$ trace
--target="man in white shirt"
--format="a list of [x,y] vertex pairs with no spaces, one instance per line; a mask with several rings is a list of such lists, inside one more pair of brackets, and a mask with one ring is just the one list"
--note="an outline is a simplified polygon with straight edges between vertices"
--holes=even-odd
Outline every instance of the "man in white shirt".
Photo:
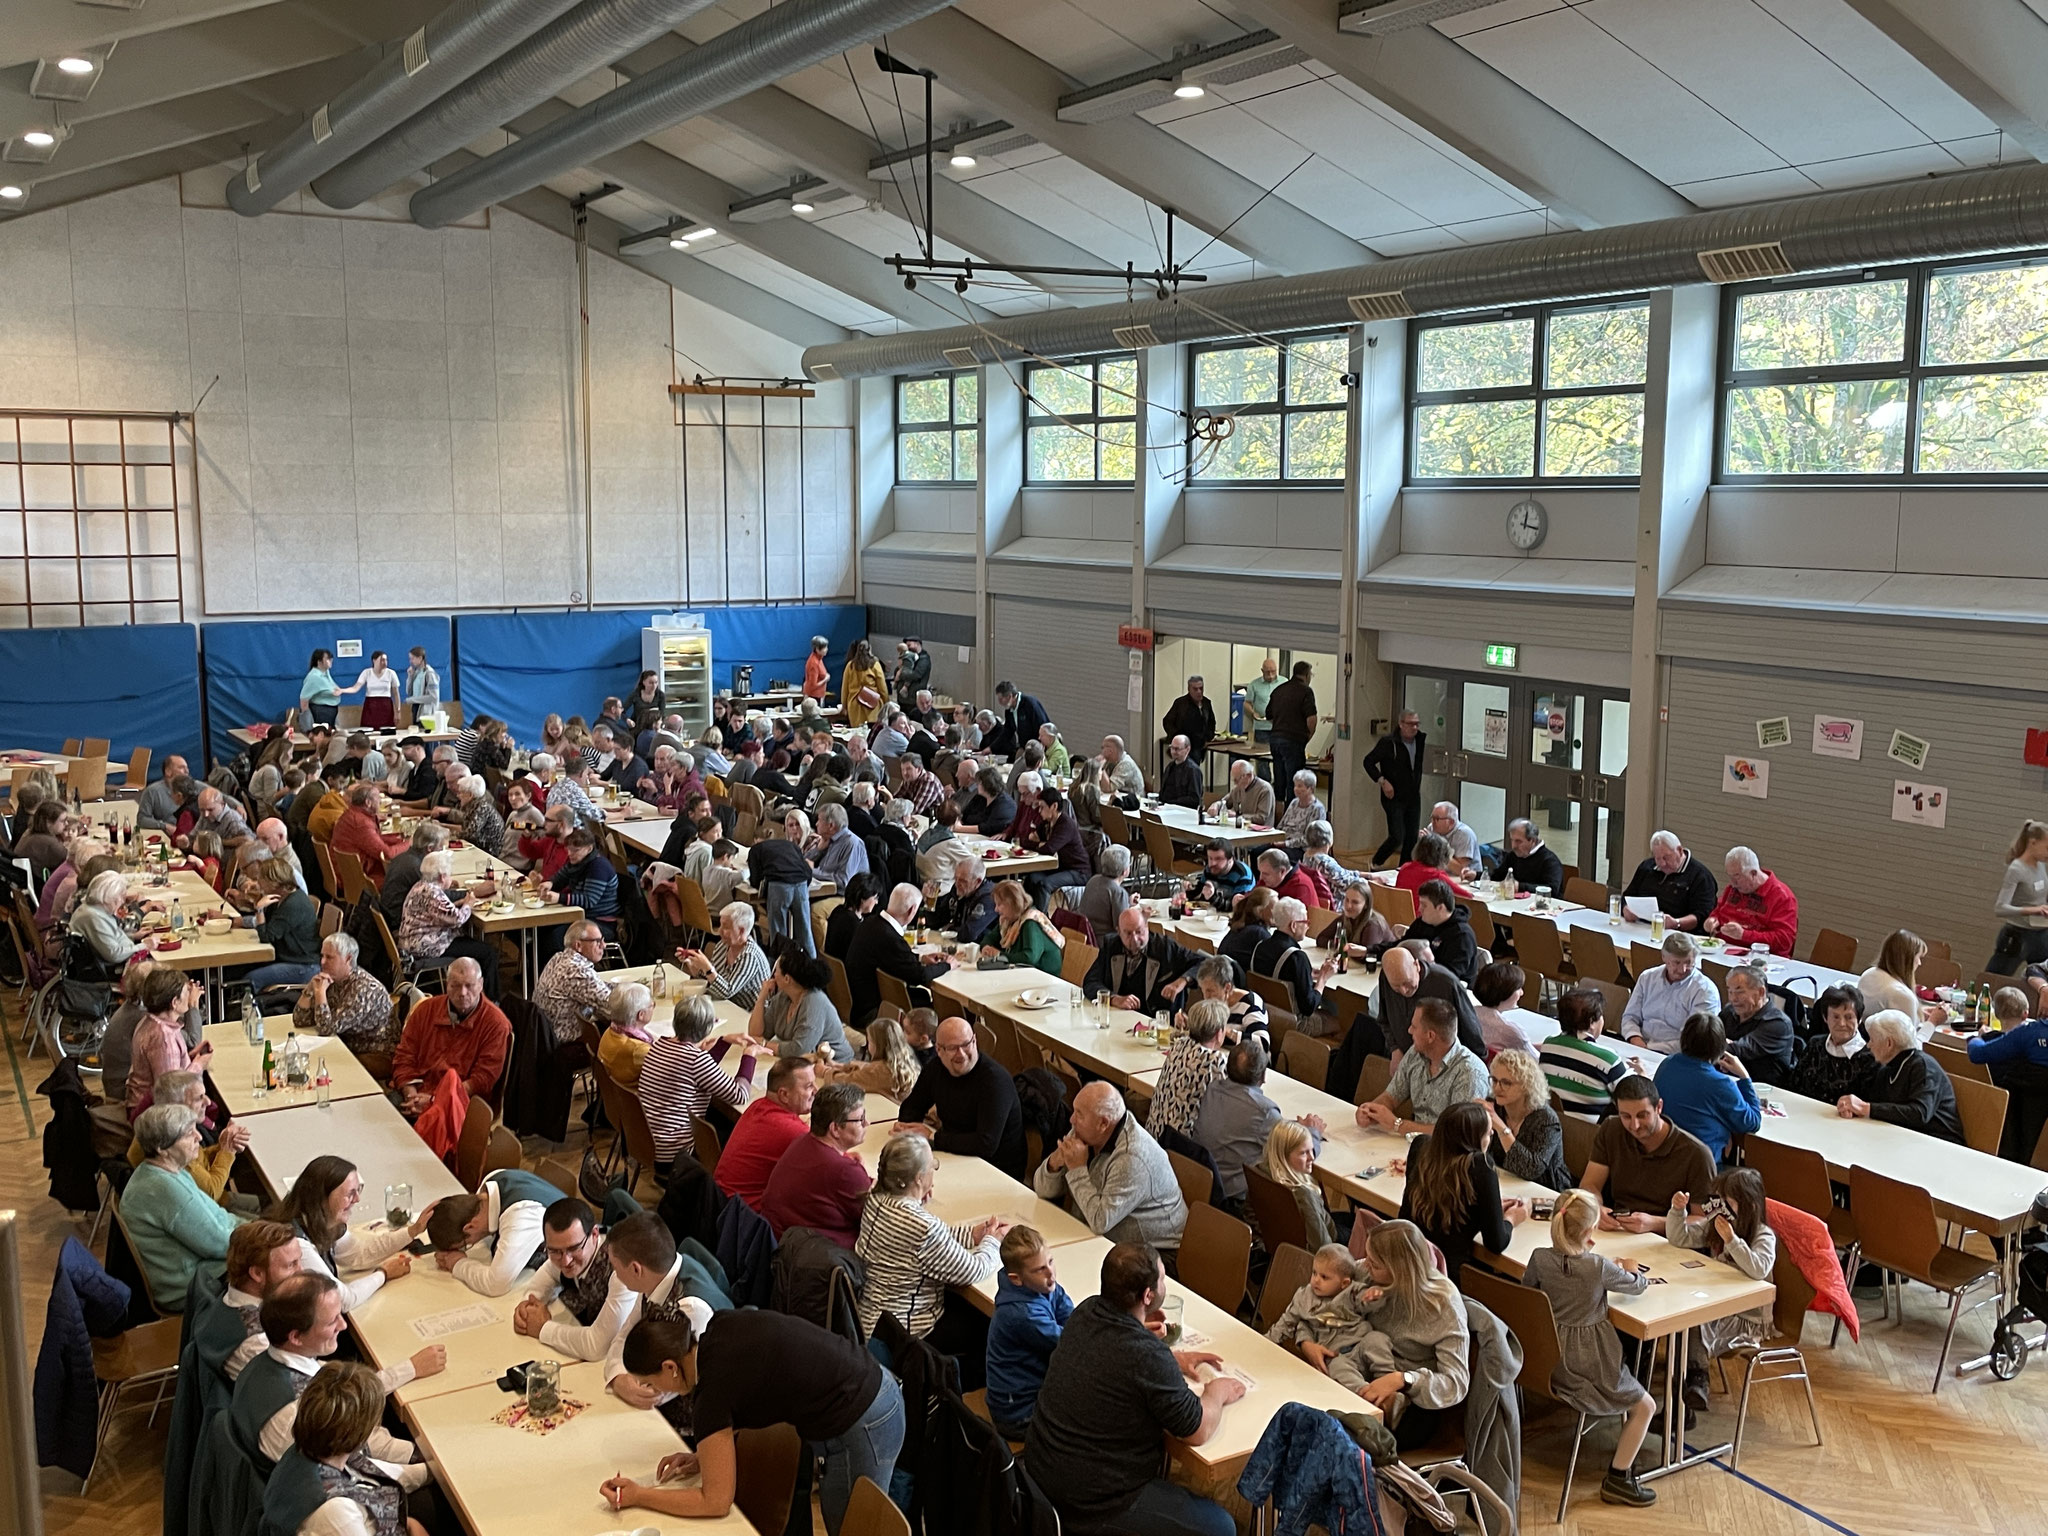
[[710,1322],[714,1309],[700,1297],[680,1293],[683,1259],[668,1228],[655,1213],[643,1211],[620,1222],[606,1242],[615,1279],[633,1298],[606,1351],[603,1375],[614,1394],[633,1407],[654,1408],[674,1395],[655,1391],[626,1371],[623,1360],[625,1340],[642,1316],[673,1320],[686,1317],[699,1335]]
[[[475,1195],[446,1197],[435,1204],[425,1231],[439,1267],[476,1292],[491,1296],[504,1295],[543,1251],[544,1216],[561,1192],[539,1176],[520,1169],[502,1169],[485,1176]],[[488,1242],[488,1248],[480,1255],[474,1252]]]
[[1429,828],[1445,841],[1449,849],[1452,873],[1462,875],[1469,873],[1480,861],[1480,844],[1475,832],[1460,819],[1458,806],[1448,801],[1436,803],[1431,809]]
[[[625,1330],[626,1319],[634,1315],[639,1297],[615,1274],[607,1238],[587,1203],[570,1195],[547,1207],[543,1224],[546,1260],[529,1282],[528,1294],[517,1304],[513,1318],[515,1332],[580,1360],[604,1360]],[[559,1299],[572,1316],[570,1322],[551,1319],[548,1303]]]
[[1686,932],[1668,932],[1662,943],[1663,964],[1640,975],[1623,1014],[1620,1033],[1627,1042],[1667,1056],[1677,1051],[1685,1022],[1695,1013],[1719,1014],[1720,997],[1712,982],[1698,972],[1696,943]]
[[1136,802],[1144,793],[1143,774],[1137,763],[1128,756],[1122,737],[1111,735],[1104,738],[1102,746],[1102,792],[1119,800],[1129,797],[1130,803],[1125,809],[1135,808]]

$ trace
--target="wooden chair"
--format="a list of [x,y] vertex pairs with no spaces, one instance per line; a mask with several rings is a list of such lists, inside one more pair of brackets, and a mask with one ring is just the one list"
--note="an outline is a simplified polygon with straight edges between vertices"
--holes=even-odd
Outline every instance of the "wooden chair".
[[1559,930],[1548,917],[1538,914],[1514,915],[1509,921],[1517,958],[1528,977],[1539,978],[1538,989],[1540,999],[1542,981],[1550,982],[1560,993],[1577,980],[1577,971],[1565,960]]
[[1277,1256],[1288,1244],[1306,1250],[1309,1244],[1305,1220],[1291,1191],[1255,1167],[1247,1166],[1244,1171],[1247,1185],[1248,1204],[1261,1241],[1269,1253]]
[[1120,807],[1105,801],[1099,808],[1101,827],[1104,834],[1111,842],[1129,848],[1137,846],[1132,834],[1129,819]]
[[1752,1390],[1758,1385],[1797,1380],[1804,1386],[1817,1449],[1823,1444],[1812,1383],[1800,1345],[1805,1319],[1815,1294],[1787,1249],[1781,1247],[1774,1261],[1773,1337],[1762,1342],[1760,1347],[1738,1351],[1747,1363],[1730,1454],[1730,1467],[1738,1466]]
[[741,1429],[735,1433],[736,1474],[734,1504],[754,1531],[780,1534],[788,1523],[804,1446],[793,1425],[781,1424],[759,1429]]
[[1699,969],[1715,987],[1718,994],[1726,998],[1728,978],[1735,968],[1731,962],[1711,956],[1701,956],[1699,960]]
[[1208,1203],[1190,1204],[1178,1256],[1178,1281],[1228,1313],[1235,1314],[1246,1297],[1252,1241],[1251,1227]]
[[353,907],[370,889],[361,856],[347,851],[335,851],[330,848],[328,855],[340,884],[342,902]]
[[1929,1040],[1923,1048],[1945,1071],[1951,1079],[1965,1078],[1988,1085],[1992,1080],[1988,1064],[1970,1061],[1965,1048],[1937,1040]]
[[728,786],[728,798],[736,813],[734,828],[734,840],[744,846],[749,846],[757,840],[766,815],[764,798],[760,790],[746,784],[736,784]]
[[1554,1101],[1552,1107],[1560,1122],[1563,1159],[1574,1180],[1581,1179],[1590,1160],[1597,1129],[1596,1123],[1582,1116],[1560,1109]]
[[1603,911],[1608,908],[1610,900],[1610,889],[1604,884],[1571,873],[1566,880],[1562,893],[1563,899],[1577,905]]
[[998,1058],[999,1042],[993,1029],[987,1024],[978,1019],[974,1019],[969,1021],[974,1031],[979,1054],[994,1060]]
[[1280,1048],[1279,1065],[1283,1074],[1318,1090],[1325,1087],[1332,1048],[1326,1041],[1310,1037],[1297,1030],[1288,1034]]
[[500,1122],[492,1128],[489,1142],[483,1161],[483,1175],[503,1169],[522,1167],[523,1151],[518,1135]]
[[330,898],[339,895],[341,887],[332,859],[330,847],[326,841],[314,839],[316,857],[323,880],[325,890]]
[[692,1119],[692,1148],[695,1159],[709,1174],[714,1172],[722,1152],[722,1137],[716,1125],[707,1115],[699,1114]]
[[1917,966],[1916,979],[1919,985],[1934,988],[1946,988],[1960,985],[1962,978],[1961,966],[1948,957],[1937,958],[1930,954]]
[[1392,925],[1398,928],[1413,923],[1416,915],[1413,894],[1409,891],[1375,882],[1370,887],[1372,907]]
[[[840,1536],[911,1536],[911,1529],[907,1520],[885,1491],[864,1475],[856,1480],[841,1527]],[[757,1527],[765,1532],[773,1528]]]
[[483,1166],[490,1142],[493,1116],[488,1101],[472,1093],[454,1156],[453,1174],[464,1189],[474,1190],[480,1182],[485,1171]]
[[105,795],[108,763],[104,756],[72,759],[63,787],[67,796],[74,794],[81,800],[98,800]]
[[107,1436],[119,1412],[123,1394],[131,1388],[157,1387],[159,1402],[165,1389],[177,1379],[182,1318],[166,1317],[130,1328],[112,1337],[91,1339],[94,1374],[100,1397],[91,1461],[79,1492],[81,1497],[87,1495]]
[[1337,911],[1317,905],[1310,905],[1307,909],[1308,935],[1310,942],[1319,944],[1323,933],[1338,917]]
[[1265,1003],[1269,1011],[1276,1009],[1292,1014],[1294,1007],[1294,998],[1287,984],[1272,976],[1259,973],[1250,973],[1245,978],[1245,986]]
[[1021,1057],[1018,1046],[1018,1032],[1012,1020],[991,1014],[977,1022],[977,1037],[985,1029],[992,1035],[994,1043],[988,1052],[997,1063],[1014,1076],[1022,1070]]
[[444,715],[449,729],[460,730],[465,724],[464,710],[462,704],[455,700],[443,700],[438,711]]
[[1276,1247],[1269,1246],[1271,1258],[1263,1284],[1258,1308],[1257,1325],[1261,1333],[1266,1333],[1277,1323],[1298,1290],[1308,1281],[1313,1269],[1313,1255],[1304,1244],[1289,1242]]
[[1794,1147],[1760,1136],[1745,1136],[1741,1142],[1741,1163],[1761,1174],[1770,1197],[1827,1223],[1833,1246],[1842,1257],[1845,1277],[1854,1278],[1860,1246],[1855,1213],[1834,1203],[1830,1178],[1824,1157],[1814,1150]]
[[1099,954],[1099,949],[1070,934],[1062,953],[1060,972],[1062,979],[1078,987],[1082,983]]
[[81,754],[81,740],[77,738],[68,738],[63,742],[62,754],[67,757],[75,757]]
[[673,885],[681,908],[684,926],[708,941],[718,928],[715,916],[710,911],[702,887],[693,879],[679,877]]
[[1582,979],[1577,984],[1578,989],[1590,988],[1599,993],[1603,1000],[1604,1010],[1603,1015],[1613,1031],[1617,1033],[1623,1012],[1630,998],[1630,989],[1615,982],[1595,979]]
[[1186,948],[1208,954],[1218,953],[1215,940],[1209,936],[1192,932],[1184,931],[1176,936],[1178,941]]
[[1500,948],[1496,941],[1496,926],[1489,910],[1483,902],[1475,900],[1469,904],[1468,919],[1479,947],[1491,951],[1496,951]]
[[[1987,1281],[1998,1284],[1998,1261],[1943,1244],[1931,1196],[1926,1190],[1853,1165],[1850,1178],[1851,1206],[1862,1241],[1862,1259],[1884,1270],[1887,1282],[1896,1288],[1898,1277],[1914,1279],[1952,1297],[1950,1312],[1930,1393],[1938,1393],[1965,1294]],[[1897,1314],[1903,1326],[1903,1297],[1900,1293]]]
[[1995,1157],[1999,1150],[2010,1097],[2008,1090],[1969,1078],[1957,1077],[1951,1080],[1956,1096],[1966,1144],[1981,1153]]
[[1953,959],[1953,949],[1950,941],[1930,939],[1924,939],[1927,960],[1935,960],[1948,961]]
[[1392,1063],[1389,1057],[1377,1055],[1369,1055],[1364,1058],[1353,1100],[1354,1105],[1362,1105],[1375,1099],[1387,1090],[1393,1071]]
[[1570,962],[1580,980],[1620,983],[1623,977],[1622,963],[1611,934],[1606,930],[1594,927],[1575,927],[1570,934]]
[[1661,947],[1641,940],[1632,940],[1629,947],[1628,970],[1632,976],[1639,978],[1648,971],[1664,963]]
[[1167,1153],[1184,1201],[1191,1208],[1212,1205],[1216,1181],[1209,1169],[1193,1157],[1169,1149]]
[[[1524,1393],[1562,1403],[1551,1386],[1552,1374],[1562,1358],[1550,1299],[1543,1291],[1506,1280],[1475,1265],[1467,1265],[1460,1278],[1459,1289],[1497,1316],[1521,1344],[1524,1359],[1517,1380]],[[1563,1404],[1578,1415],[1555,1522],[1563,1523],[1579,1456],[1588,1426],[1596,1416]]]
[[1359,1017],[1369,1015],[1370,999],[1366,994],[1348,987],[1331,987],[1325,989],[1323,996],[1338,1023],[1337,1040],[1345,1039]]
[[851,1021],[853,1014],[849,980],[843,961],[820,952],[831,974],[826,991],[842,1021]]
[[123,791],[138,793],[146,786],[148,771],[153,756],[152,749],[138,746],[131,754],[121,787]]
[[1829,928],[1823,928],[1815,938],[1809,957],[1810,963],[1843,972],[1856,972],[1856,957],[1860,946],[1858,939]]
[[1159,874],[1190,875],[1203,866],[1199,861],[1177,857],[1173,840],[1164,823],[1153,818],[1141,816],[1140,824],[1145,850]]

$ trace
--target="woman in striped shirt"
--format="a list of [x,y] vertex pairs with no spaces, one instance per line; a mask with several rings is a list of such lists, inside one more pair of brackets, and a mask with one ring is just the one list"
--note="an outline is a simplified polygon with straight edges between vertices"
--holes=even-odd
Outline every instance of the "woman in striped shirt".
[[719,914],[719,938],[708,953],[694,949],[678,950],[677,961],[688,973],[706,981],[706,995],[715,1000],[729,1000],[743,1008],[752,1009],[763,986],[770,980],[770,966],[762,949],[751,938],[756,915],[750,905],[735,901],[723,907]]
[[1613,1088],[1632,1070],[1613,1047],[1603,1042],[1604,999],[1592,988],[1576,988],[1565,993],[1558,1002],[1560,1033],[1547,1039],[1538,1050],[1539,1061],[1549,1087],[1564,1109],[1603,1118],[1614,1112]]
[[774,1051],[749,1048],[735,1075],[728,1076],[718,1061],[741,1040],[737,1037],[725,1037],[709,1052],[700,1044],[718,1019],[710,999],[701,995],[677,1001],[673,1016],[674,1038],[652,1038],[641,1061],[638,1093],[654,1139],[658,1159],[664,1166],[692,1144],[694,1119],[713,1103],[739,1110],[747,1103],[757,1057]]
[[859,1311],[862,1328],[870,1336],[883,1313],[893,1313],[913,1336],[928,1338],[935,1349],[959,1356],[966,1391],[979,1385],[984,1365],[979,1341],[987,1329],[980,1313],[963,1302],[948,1303],[949,1287],[972,1285],[994,1276],[1000,1265],[999,1245],[1010,1224],[996,1216],[950,1228],[925,1208],[935,1188],[936,1161],[930,1143],[921,1136],[905,1134],[892,1137],[878,1157],[875,1184],[862,1217],[856,1251],[868,1269]]

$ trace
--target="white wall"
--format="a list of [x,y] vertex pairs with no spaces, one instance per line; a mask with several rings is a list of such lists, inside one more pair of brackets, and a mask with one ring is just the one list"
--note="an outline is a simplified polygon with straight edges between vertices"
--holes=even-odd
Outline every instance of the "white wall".
[[171,178],[0,226],[0,403],[29,409],[188,410],[218,374],[197,421],[197,519],[187,518],[187,616],[551,604],[669,602],[845,597],[852,589],[850,445],[843,386],[824,386],[801,435],[772,405],[765,460],[757,414],[731,414],[756,425],[722,435],[699,404],[686,437],[669,396],[671,339],[710,372],[766,376],[794,372],[797,348],[696,303],[610,257],[591,258],[593,579],[585,580],[575,262],[571,241],[498,208],[485,226],[426,231],[374,208],[356,217],[281,211],[247,220],[221,206],[216,177]]

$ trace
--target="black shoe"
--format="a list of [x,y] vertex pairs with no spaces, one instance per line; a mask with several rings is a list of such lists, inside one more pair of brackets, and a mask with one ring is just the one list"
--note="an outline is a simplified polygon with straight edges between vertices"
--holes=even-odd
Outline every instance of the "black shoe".
[[1600,1496],[1603,1502],[1611,1504],[1644,1507],[1654,1504],[1657,1498],[1656,1492],[1642,1483],[1633,1470],[1610,1467],[1600,1487]]

